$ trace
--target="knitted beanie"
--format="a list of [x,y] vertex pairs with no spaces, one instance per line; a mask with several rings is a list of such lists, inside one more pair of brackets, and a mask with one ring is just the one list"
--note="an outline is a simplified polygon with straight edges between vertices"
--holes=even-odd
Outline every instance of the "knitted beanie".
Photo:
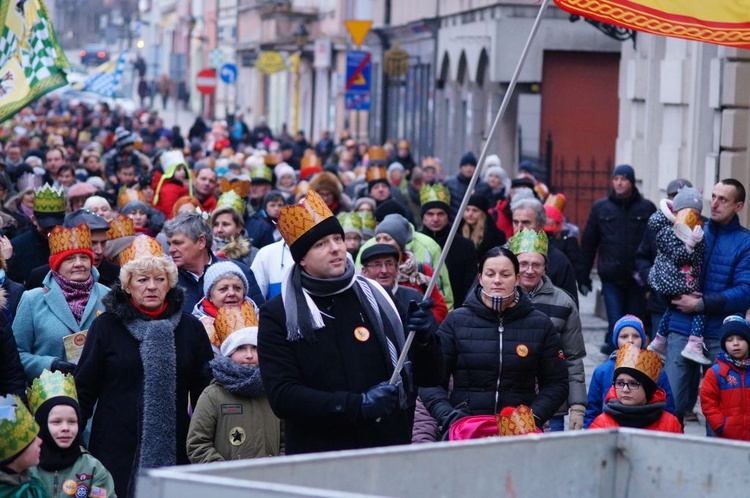
[[619,165],[614,169],[612,177],[618,176],[622,176],[629,180],[631,184],[635,185],[635,173],[633,168],[629,165]]
[[474,194],[470,196],[467,206],[472,206],[477,208],[486,214],[488,214],[490,206],[487,197],[480,195]]
[[257,346],[258,327],[247,327],[235,331],[228,335],[225,340],[221,343],[220,350],[221,355],[228,357],[232,355],[240,346],[247,345]]
[[61,265],[64,260],[70,256],[77,254],[83,254],[89,257],[92,265],[94,264],[94,255],[91,249],[77,248],[60,252],[53,255],[50,255],[48,261],[50,266],[53,271],[58,272]]
[[203,286],[204,296],[209,296],[214,285],[222,278],[228,275],[235,275],[242,281],[244,288],[244,295],[248,293],[249,285],[247,279],[240,267],[231,261],[220,261],[209,266],[204,275],[204,281]]
[[413,232],[409,222],[406,218],[398,214],[388,214],[378,225],[375,232],[376,234],[385,233],[391,236],[397,243],[402,252],[406,249],[406,245],[413,240]]
[[702,211],[703,207],[702,193],[696,188],[685,186],[678,191],[672,202],[672,208],[675,213],[683,209],[690,208],[697,209],[699,213]]
[[630,314],[625,315],[616,322],[613,329],[613,335],[612,339],[614,344],[617,345],[618,337],[623,328],[627,327],[631,327],[637,330],[642,340],[641,347],[645,347],[647,343],[647,340],[643,323],[637,316]]
[[735,335],[739,336],[750,344],[750,326],[744,318],[736,315],[730,315],[725,319],[721,329],[721,337],[720,346],[726,353],[726,342],[729,337]]

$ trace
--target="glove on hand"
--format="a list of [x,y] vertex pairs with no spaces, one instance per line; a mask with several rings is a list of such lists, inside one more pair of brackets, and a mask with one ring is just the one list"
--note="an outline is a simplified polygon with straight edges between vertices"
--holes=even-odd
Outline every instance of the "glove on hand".
[[584,284],[583,285],[579,285],[579,292],[584,296],[588,295],[591,291],[592,289],[590,285]]
[[440,421],[440,425],[439,429],[443,440],[447,440],[449,431],[451,426],[460,419],[472,415],[465,407],[465,403],[459,408],[455,408],[449,413]]
[[55,359],[51,365],[51,369],[53,372],[58,371],[64,374],[73,374],[75,370],[76,365],[72,363],[58,359]]
[[691,250],[703,240],[704,236],[704,232],[702,228],[698,225],[696,225],[685,241],[686,246]]
[[434,333],[433,328],[434,324],[430,316],[431,310],[434,305],[434,301],[430,298],[418,303],[412,299],[409,304],[406,321],[406,326],[407,332],[415,330],[415,340],[420,343],[425,343],[429,341]]
[[575,404],[570,407],[569,414],[569,430],[583,430],[583,424],[585,411],[585,407],[579,404]]
[[390,384],[386,382],[382,382],[361,395],[362,399],[361,403],[360,412],[361,416],[366,420],[375,420],[394,411],[397,406],[399,398],[398,386]]

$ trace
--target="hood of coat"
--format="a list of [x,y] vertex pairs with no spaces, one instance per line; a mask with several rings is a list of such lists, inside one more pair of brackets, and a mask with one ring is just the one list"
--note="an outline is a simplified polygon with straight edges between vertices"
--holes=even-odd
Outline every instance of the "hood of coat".
[[[481,288],[479,285],[475,285],[473,289],[468,293],[466,298],[462,307],[468,309],[472,312],[485,319],[492,321],[497,321],[498,315],[495,311],[485,305],[482,301],[480,296]],[[503,320],[507,323],[524,317],[534,310],[532,303],[527,293],[518,285],[516,288],[520,294],[518,303],[514,306],[507,309],[502,313]]]
[[[112,288],[110,292],[104,297],[102,301],[105,307],[105,311],[111,313],[124,323],[127,323],[137,319],[144,319],[148,320],[149,318],[134,307],[130,300],[130,295],[123,290],[120,283],[118,281]],[[181,312],[184,299],[184,291],[179,287],[174,287],[168,292],[165,299],[167,303],[167,309],[160,318],[167,318]]]

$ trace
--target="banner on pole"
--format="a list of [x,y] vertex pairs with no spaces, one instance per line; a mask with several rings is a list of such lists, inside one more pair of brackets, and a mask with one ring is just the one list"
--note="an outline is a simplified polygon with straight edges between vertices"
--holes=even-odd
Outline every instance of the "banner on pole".
[[371,53],[363,51],[347,51],[345,108],[348,110],[364,110],[369,111],[371,107]]
[[701,1],[669,0],[554,0],[555,4],[562,10],[594,20],[648,33],[716,44],[742,49],[750,49],[750,0],[723,0]]
[[25,106],[47,93],[67,83],[65,72],[71,67],[57,41],[45,7],[41,0],[28,0],[21,2],[5,1],[0,3],[0,26],[3,26],[0,35],[0,122],[5,121]]
[[99,66],[94,74],[87,79],[83,86],[83,90],[97,93],[101,95],[113,98],[117,95],[123,70],[126,62],[127,51],[123,51],[116,60],[110,61]]

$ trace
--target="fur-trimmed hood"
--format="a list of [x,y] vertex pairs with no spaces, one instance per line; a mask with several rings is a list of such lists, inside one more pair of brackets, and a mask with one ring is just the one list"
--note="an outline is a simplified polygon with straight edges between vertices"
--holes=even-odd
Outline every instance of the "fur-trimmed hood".
[[342,185],[338,178],[332,173],[324,171],[315,175],[310,182],[310,188],[316,191],[323,190],[329,190],[334,196],[336,203],[340,201],[342,195],[343,189]]
[[[105,307],[105,311],[111,313],[124,323],[128,323],[137,319],[150,319],[133,306],[130,301],[130,295],[124,291],[120,283],[118,281],[110,291],[102,300]],[[165,299],[168,305],[166,311],[160,318],[168,318],[181,311],[184,300],[184,293],[181,288],[176,287],[169,290]]]

